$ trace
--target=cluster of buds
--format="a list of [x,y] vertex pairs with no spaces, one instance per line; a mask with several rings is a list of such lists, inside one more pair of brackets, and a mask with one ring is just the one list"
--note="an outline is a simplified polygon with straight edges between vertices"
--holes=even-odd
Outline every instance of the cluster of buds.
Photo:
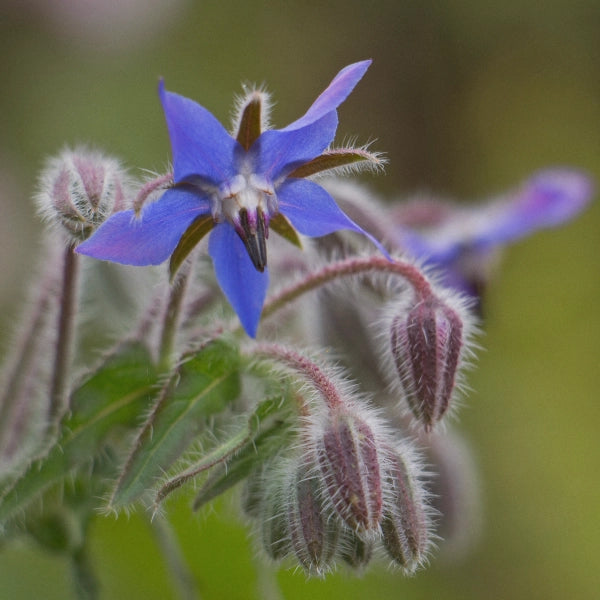
[[426,561],[432,543],[433,525],[427,490],[420,459],[411,446],[386,424],[364,399],[356,399],[344,389],[343,383],[327,375],[315,363],[290,351],[276,347],[284,361],[303,373],[319,392],[320,404],[303,402],[302,407],[305,416],[301,421],[298,444],[290,454],[279,456],[249,476],[245,483],[243,507],[246,514],[255,522],[264,551],[270,559],[278,562],[291,557],[310,575],[322,576],[341,562],[354,569],[365,567],[380,548],[408,575]]
[[413,450],[404,443],[392,446],[387,435],[378,435],[363,417],[347,413],[341,423],[329,423],[320,438],[300,447],[292,456],[284,457],[249,477],[245,484],[244,507],[257,526],[264,551],[269,558],[278,562],[291,557],[311,576],[322,576],[342,561],[354,570],[366,567],[378,546],[408,575],[425,562],[432,543],[432,518],[420,463]]

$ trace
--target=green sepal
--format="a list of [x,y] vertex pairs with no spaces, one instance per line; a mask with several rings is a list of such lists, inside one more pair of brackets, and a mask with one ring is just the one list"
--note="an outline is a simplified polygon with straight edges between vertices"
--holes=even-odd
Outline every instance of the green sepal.
[[169,269],[170,279],[172,280],[183,262],[204,236],[209,233],[213,226],[214,222],[211,215],[201,215],[192,222],[180,239],[170,258]]
[[[244,479],[251,473],[280,451],[283,447],[287,447],[294,432],[293,425],[294,421],[290,417],[290,412],[285,401],[280,397],[262,402],[249,422],[249,430],[254,429],[254,433],[246,443],[225,463],[221,463],[213,469],[197,494],[192,508],[196,510],[217,497]],[[257,424],[253,428],[251,424],[253,418]],[[265,418],[268,412],[270,418]],[[262,410],[263,416],[259,416]]]
[[267,418],[277,411],[281,413],[282,404],[281,398],[263,400],[249,417],[244,427],[237,433],[214,448],[202,457],[202,459],[191,467],[169,480],[161,487],[156,496],[155,505],[159,504],[173,491],[191,479],[217,465],[222,465],[245,446],[253,441],[261,429],[265,427],[264,423]]
[[242,110],[239,127],[236,139],[247,152],[254,142],[261,135],[262,109],[262,102],[261,95],[255,92],[250,94],[247,101]]
[[4,522],[20,512],[52,486],[62,481],[91,460],[110,442],[117,444],[123,430],[133,427],[151,400],[158,376],[152,365],[152,360],[146,348],[140,344],[131,344],[120,349],[119,353],[108,358],[101,367],[76,389],[71,398],[72,413],[64,422],[60,438],[44,457],[33,462],[22,476],[5,492],[0,500],[0,522]]
[[128,506],[156,487],[157,482],[205,428],[207,418],[220,413],[240,394],[239,355],[237,347],[223,340],[215,340],[180,365],[164,385],[159,394],[148,418],[140,429],[109,501],[109,508],[117,510]]
[[288,175],[288,177],[297,178],[304,178],[325,171],[349,166],[357,163],[366,162],[370,163],[372,167],[381,167],[384,161],[378,156],[363,149],[345,148],[327,150],[319,156],[298,167]]
[[286,217],[280,213],[276,214],[270,218],[269,225],[270,228],[285,239],[302,250],[302,244],[297,232]]

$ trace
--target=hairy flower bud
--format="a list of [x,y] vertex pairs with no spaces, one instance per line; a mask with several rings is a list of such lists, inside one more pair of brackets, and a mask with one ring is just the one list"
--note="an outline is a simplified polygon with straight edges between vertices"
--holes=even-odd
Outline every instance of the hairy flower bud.
[[[265,552],[269,558],[275,561],[279,561],[285,558],[291,551],[290,538],[288,526],[288,522],[283,499],[284,489],[282,489],[281,482],[277,480],[277,485],[267,488],[264,492],[263,500],[260,504],[260,511],[257,517],[260,529],[259,533]],[[263,480],[263,483],[268,483]]]
[[336,518],[331,518],[326,508],[326,504],[321,497],[319,476],[311,473],[311,465],[307,462],[302,462],[292,475],[290,482],[290,502],[288,510],[288,523],[293,551],[300,564],[308,574],[322,575],[329,569],[337,548],[341,524]]
[[91,235],[99,225],[115,212],[126,209],[127,177],[117,160],[92,151],[79,148],[74,150],[68,149],[49,161],[40,178],[39,189],[36,198],[39,212],[45,221],[58,225],[72,243],[81,242]]
[[463,329],[463,322],[458,312],[448,304],[433,296],[416,304],[405,314],[395,317],[392,323],[390,340],[393,359],[400,378],[403,393],[414,416],[428,431],[442,418],[448,409],[455,385],[456,377],[464,342]]
[[382,494],[379,461],[375,437],[371,428],[365,420],[343,409],[332,411],[330,421],[323,434],[318,453],[321,470],[330,499],[337,512],[349,527],[358,531],[378,531],[382,507]]
[[382,522],[383,544],[389,555],[407,573],[412,573],[425,559],[431,543],[431,525],[425,491],[419,477],[419,468],[408,452],[402,452],[390,448],[387,454],[386,473],[385,483],[386,487],[386,500]]
[[369,539],[365,539],[360,536],[353,530],[345,528],[340,539],[340,558],[354,569],[360,569],[366,567],[372,558],[374,546],[373,540]]

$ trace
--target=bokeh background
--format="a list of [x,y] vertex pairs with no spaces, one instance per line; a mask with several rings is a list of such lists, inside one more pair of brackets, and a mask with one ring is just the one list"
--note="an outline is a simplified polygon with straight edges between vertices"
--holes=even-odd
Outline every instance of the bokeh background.
[[[275,99],[274,122],[282,126],[300,115],[340,67],[360,59],[374,58],[373,66],[340,112],[340,134],[377,142],[372,147],[386,152],[390,162],[385,176],[367,177],[367,183],[391,200],[425,190],[463,201],[477,201],[512,187],[538,168],[555,165],[581,167],[600,180],[600,3],[596,0],[506,0],[502,2],[411,0],[262,1],[126,0],[1,0],[0,5],[1,124],[0,143],[0,349],[10,353],[6,341],[37,254],[36,240],[41,229],[30,198],[44,158],[68,144],[86,143],[121,157],[129,167],[163,170],[169,159],[169,144],[155,88],[160,75],[171,89],[199,101],[226,122],[241,81],[266,82]],[[341,573],[322,581],[307,581],[302,573],[282,572],[277,576],[286,599],[505,599],[552,600],[597,598],[600,588],[600,344],[600,207],[597,200],[580,219],[559,230],[543,232],[506,250],[500,274],[486,296],[484,351],[469,381],[473,391],[460,415],[460,427],[471,447],[479,473],[483,527],[478,542],[464,557],[433,558],[430,568],[409,579],[380,566],[358,579]],[[171,506],[176,531],[206,600],[261,599],[260,580],[248,535],[226,499],[201,516],[191,514],[185,497]],[[106,599],[168,599],[176,597],[151,532],[139,516],[96,518],[92,532],[92,554]],[[0,547],[0,599],[71,599],[68,564],[24,543]]]

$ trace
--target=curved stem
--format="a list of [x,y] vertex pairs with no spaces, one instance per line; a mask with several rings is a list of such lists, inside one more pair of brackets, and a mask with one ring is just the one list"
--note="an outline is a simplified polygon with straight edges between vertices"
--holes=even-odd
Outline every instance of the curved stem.
[[334,383],[323,371],[318,365],[307,357],[289,348],[276,344],[270,344],[265,343],[256,345],[253,349],[254,353],[270,358],[284,364],[302,375],[311,382],[321,395],[330,409],[334,408],[343,404],[342,398],[337,388]]
[[302,280],[289,286],[265,302],[261,318],[266,318],[287,304],[293,301],[303,294],[319,287],[329,282],[342,277],[379,272],[392,274],[402,277],[409,282],[420,299],[424,299],[432,295],[432,291],[430,283],[417,267],[410,263],[396,260],[391,261],[383,257],[375,256],[366,258],[352,258],[328,265],[317,271],[309,274]]
[[133,203],[134,212],[135,211],[137,215],[142,209],[145,203],[151,194],[157,190],[170,187],[173,185],[173,173],[171,172],[159,176],[143,185],[140,189]]

